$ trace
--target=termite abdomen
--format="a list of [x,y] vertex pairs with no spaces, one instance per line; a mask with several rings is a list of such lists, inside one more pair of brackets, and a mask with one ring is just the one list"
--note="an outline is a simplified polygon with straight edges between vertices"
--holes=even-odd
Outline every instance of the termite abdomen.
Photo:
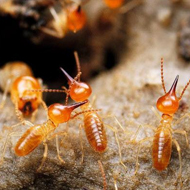
[[31,152],[42,142],[49,132],[53,131],[56,127],[53,123],[52,121],[48,120],[48,121],[44,123],[41,125],[36,125],[29,128],[22,136],[17,143],[15,147],[15,152],[17,156],[23,156],[27,155]]
[[167,168],[168,165],[170,160],[172,147],[172,137],[171,133],[169,129],[164,127],[159,127],[157,130],[157,131],[155,134],[153,142],[152,154],[153,158],[153,165],[156,170],[161,171]]
[[93,112],[89,113],[86,113],[84,117],[84,125],[87,138],[91,146],[96,152],[100,152],[100,153],[105,151],[107,147],[107,140],[105,131],[103,123],[99,117],[97,113]]

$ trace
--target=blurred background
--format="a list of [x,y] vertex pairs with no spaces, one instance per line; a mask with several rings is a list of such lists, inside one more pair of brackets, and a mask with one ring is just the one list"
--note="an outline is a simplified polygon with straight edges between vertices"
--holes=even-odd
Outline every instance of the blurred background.
[[[3,66],[6,62],[15,61],[21,61],[25,62],[32,67],[35,76],[43,79],[44,83],[48,85],[49,88],[60,88],[66,81],[59,67],[63,67],[71,76],[75,76],[77,72],[73,52],[78,51],[82,69],[82,79],[86,81],[95,76],[102,71],[113,68],[119,61],[121,55],[125,50],[125,41],[127,38],[127,33],[125,29],[127,22],[125,15],[129,11],[138,7],[142,4],[142,0],[122,1],[115,7],[110,8],[109,1],[107,2],[102,0],[92,1],[82,1],[78,0],[74,1],[62,0],[0,0],[0,50],[1,54],[0,59],[0,66]],[[85,14],[86,20],[82,27],[76,31],[69,30],[65,21],[70,13],[76,11],[80,5],[80,10]],[[52,35],[43,31],[44,28],[48,28],[55,33],[59,30],[62,31],[60,37],[59,34]],[[61,23],[55,24],[56,21],[54,15],[52,15],[52,9],[56,14]],[[74,22],[78,23],[82,22],[79,14],[79,20]],[[56,101],[59,100],[60,95],[56,94]],[[111,1],[111,5],[115,3]]]

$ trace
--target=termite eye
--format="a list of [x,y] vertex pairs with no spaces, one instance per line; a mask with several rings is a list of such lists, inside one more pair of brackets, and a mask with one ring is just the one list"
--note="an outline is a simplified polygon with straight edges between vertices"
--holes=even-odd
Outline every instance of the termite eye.
[[92,92],[92,91],[91,87],[87,84],[82,82],[78,83],[78,82],[74,84],[73,84],[72,88],[70,90],[70,94],[71,98],[77,102],[80,102],[85,100],[88,99]]
[[167,93],[163,96],[158,99],[157,104],[157,109],[161,112],[165,114],[173,114],[178,110],[179,104],[179,99],[177,97],[175,92],[177,83],[178,81],[178,76],[177,76],[171,88],[168,93]]

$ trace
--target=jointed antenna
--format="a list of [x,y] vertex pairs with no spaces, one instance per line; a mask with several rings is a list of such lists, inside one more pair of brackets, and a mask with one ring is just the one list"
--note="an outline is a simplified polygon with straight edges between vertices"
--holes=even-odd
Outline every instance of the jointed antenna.
[[166,94],[166,90],[164,82],[163,69],[163,58],[161,58],[161,80],[163,89],[165,94]]
[[[77,74],[82,72],[81,71],[81,70],[79,58],[77,51],[74,51],[74,55],[76,63],[77,69]],[[80,82],[80,76],[78,79],[78,82]]]
[[189,80],[183,90],[179,98],[180,101],[183,95],[190,83],[190,80]]

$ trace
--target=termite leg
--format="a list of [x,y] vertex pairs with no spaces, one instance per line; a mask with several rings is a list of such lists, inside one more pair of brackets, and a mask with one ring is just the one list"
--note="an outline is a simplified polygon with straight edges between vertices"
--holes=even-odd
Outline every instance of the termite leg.
[[47,157],[48,150],[48,146],[46,142],[44,141],[43,143],[44,147],[44,151],[43,158],[39,167],[37,170],[38,173],[41,169]]
[[92,106],[93,107],[95,103],[97,98],[95,94],[92,98],[91,104]]
[[149,141],[153,139],[153,137],[148,137],[144,139],[143,139],[137,143],[139,143],[139,145],[137,153],[136,163],[136,167],[135,174],[134,174],[135,176],[138,171],[139,164],[138,161],[139,154],[141,146],[143,142]]
[[63,33],[60,31],[55,31],[46,27],[40,27],[40,29],[38,29],[44,33],[57,38],[63,38]]
[[159,121],[163,118],[159,115],[159,113],[152,105],[151,109],[158,119]]
[[82,153],[81,160],[81,164],[83,164],[84,160],[84,149],[82,141],[82,124],[80,124],[79,128],[79,132],[80,144]]
[[36,109],[32,114],[31,118],[31,122],[34,122],[36,117],[36,115],[38,111],[38,109]]
[[46,104],[41,98],[41,104],[46,111],[48,110],[46,109],[48,109]]
[[101,172],[103,179],[103,190],[107,190],[107,183],[105,174],[103,166],[100,160],[98,160],[98,162]]
[[19,109],[18,108],[18,103],[16,101],[15,106],[15,112],[17,117],[19,121],[23,122],[24,120],[23,116]]
[[177,182],[179,178],[180,180],[180,184],[182,188],[183,185],[181,177],[182,169],[182,164],[181,153],[181,149],[176,139],[173,139],[173,141],[176,146],[178,152],[179,160],[180,164],[178,177],[176,181]]
[[157,128],[151,125],[145,124],[143,124],[142,127],[146,127],[151,129],[155,131],[157,130]]
[[106,126],[114,132],[116,141],[117,142],[119,155],[121,165],[123,166],[125,170],[127,169],[126,165],[123,163],[122,158],[121,149],[117,134],[117,130],[112,127],[111,126],[106,124],[105,126]]
[[130,134],[133,132],[126,132],[126,131],[119,121],[116,116],[112,115],[108,115],[106,116],[102,116],[100,117],[105,119],[106,118],[114,118],[119,127],[123,130],[124,133]]
[[57,154],[58,158],[62,164],[65,164],[65,161],[61,158],[59,148],[58,136],[56,134],[56,144]]
[[182,120],[187,117],[189,117],[190,119],[190,113],[187,113],[185,114],[177,120],[174,124],[174,126],[181,122],[181,120]]
[[132,143],[136,143],[136,141],[137,135],[139,131],[142,126],[143,125],[139,125],[138,129],[136,131],[133,135],[130,140]]
[[[57,27],[55,27],[55,31],[51,29],[45,27],[41,27],[40,30],[45,33],[52,36],[59,38],[62,38],[64,35],[61,29]],[[56,12],[54,8],[50,7],[52,8],[49,8],[50,12],[55,20],[55,22],[61,23],[59,22],[61,22],[59,17]]]
[[53,139],[54,137],[56,141],[56,144],[57,156],[61,163],[64,164],[65,164],[65,161],[61,158],[60,154],[59,145],[58,139],[58,135],[65,135],[63,136],[67,135],[67,132],[59,132],[55,133],[49,137],[47,137],[47,139],[48,141]]
[[11,135],[12,137],[12,133],[11,133],[7,134],[2,150],[2,155],[0,159],[0,164],[1,166],[4,160],[5,151],[6,149],[8,140]]
[[113,175],[114,185],[115,190],[118,190],[117,183],[117,182],[114,176]]
[[139,125],[138,129],[137,130],[133,136],[135,138],[131,138],[132,140],[130,141],[134,143],[135,142],[137,142],[135,140],[139,131],[141,127],[144,127],[149,128],[155,131],[156,131],[157,128],[153,126],[146,124],[142,124],[144,125]]
[[[8,133],[4,143],[3,146],[2,151],[2,155],[0,159],[0,166],[3,162],[5,153],[7,147],[7,143],[11,135],[12,137],[14,133],[15,134],[17,132],[11,132],[9,133]],[[17,127],[21,125],[25,125],[24,124],[29,126],[30,127],[34,125],[28,121],[24,121],[22,122],[21,122],[17,124],[13,125],[10,127],[11,129],[15,127]]]
[[6,86],[3,94],[1,103],[0,104],[0,109],[2,109],[4,107],[6,100],[9,89],[11,81],[11,79],[8,79],[6,83]]
[[179,129],[177,129],[172,132],[176,133],[181,134],[185,136],[187,146],[189,149],[189,143],[187,135],[187,132],[185,130]]

